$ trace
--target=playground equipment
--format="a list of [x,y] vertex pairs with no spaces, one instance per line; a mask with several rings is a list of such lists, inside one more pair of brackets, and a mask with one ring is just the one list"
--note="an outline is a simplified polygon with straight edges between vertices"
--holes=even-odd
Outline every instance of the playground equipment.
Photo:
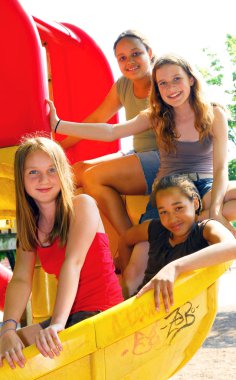
[[[61,117],[73,120],[81,120],[93,111],[105,96],[113,83],[113,77],[108,63],[100,48],[96,44],[85,32],[74,26],[58,24],[48,24],[38,19],[34,19],[25,12],[18,0],[3,0],[1,4],[0,20],[1,24],[0,31],[5,38],[1,38],[1,46],[4,53],[1,62],[1,83],[0,100],[2,107],[0,118],[1,135],[0,140],[0,219],[2,227],[13,226],[15,217],[15,205],[13,169],[14,154],[22,136],[37,131],[51,136],[48,115],[45,99],[49,97],[53,98]],[[119,140],[111,143],[81,140],[66,152],[71,163],[80,160],[88,159],[115,152],[120,148]],[[0,293],[1,303],[4,304],[4,293]],[[110,121],[117,122],[117,115]],[[60,140],[66,137],[61,135],[57,138]],[[0,280],[7,285],[3,276]],[[93,69],[96,61],[96,70]]]
[[76,380],[80,378],[84,380],[164,380],[168,379],[188,362],[202,344],[208,333],[214,320],[217,308],[217,287],[216,280],[229,267],[225,264],[196,271],[179,279],[175,286],[175,304],[167,315],[162,308],[160,312],[155,311],[153,292],[147,293],[139,299],[132,298],[96,316],[79,323],[64,331],[60,334],[63,344],[63,350],[59,357],[52,360],[43,357],[37,350],[35,346],[31,346],[25,349],[24,353],[27,359],[27,363],[24,369],[16,368],[13,372],[5,362],[0,371],[0,380],[9,379],[14,373],[14,379],[25,380],[41,379],[45,380],[64,379]]
[[12,276],[12,272],[9,269],[5,268],[1,263],[0,266],[0,303],[0,310],[2,311],[4,306],[4,302],[6,290],[8,284]]
[[[164,380],[169,378],[187,362],[202,344],[208,333],[214,320],[217,308],[217,280],[230,264],[223,264],[217,266],[196,271],[180,278],[175,285],[175,304],[167,315],[162,308],[157,314],[154,306],[153,293],[149,292],[139,299],[132,298],[115,307],[70,328],[61,333],[64,349],[60,356],[53,360],[42,357],[34,345],[25,349],[24,354],[28,360],[24,369],[17,368],[13,372],[4,361],[4,366],[0,370],[0,380],[9,378],[29,380],[42,379],[124,380]],[[1,136],[0,141],[0,219],[14,219],[15,215],[13,167],[14,153],[22,135],[36,131],[43,131],[50,136],[47,106],[45,100],[49,95],[53,98],[60,118],[80,121],[94,110],[109,90],[113,82],[111,71],[103,54],[97,45],[87,34],[77,27],[68,24],[48,23],[28,15],[17,0],[1,0],[0,25],[1,34],[6,36],[1,46],[4,53],[1,62],[2,73],[0,99],[2,110],[0,117]],[[32,313],[35,322],[47,318],[52,310],[55,293],[54,279],[43,272],[38,262],[35,269],[32,297]],[[66,152],[72,163],[117,151],[120,142],[106,143],[81,140]],[[59,141],[65,137],[59,135]],[[0,302],[4,302],[4,294]]]

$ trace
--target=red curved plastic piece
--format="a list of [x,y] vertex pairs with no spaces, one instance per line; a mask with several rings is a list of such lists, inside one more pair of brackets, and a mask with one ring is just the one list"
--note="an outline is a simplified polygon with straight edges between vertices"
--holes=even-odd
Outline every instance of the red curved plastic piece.
[[[79,28],[68,24],[46,23],[36,18],[34,19],[26,13],[20,3],[16,0],[1,0],[0,25],[1,31],[1,49],[3,53],[1,57],[1,81],[0,102],[1,106],[0,121],[0,147],[10,146],[18,144],[22,135],[39,130],[50,132],[48,116],[45,100],[48,96],[48,90],[46,74],[46,52],[49,59],[54,100],[59,116],[64,119],[81,121],[99,105],[113,84],[113,77],[108,63],[103,53],[93,40]],[[67,154],[72,163],[81,160],[88,159],[115,152],[120,148],[119,140],[111,143],[82,140],[72,148],[68,149]],[[117,116],[110,121],[117,122]],[[42,49],[42,44],[46,46],[46,51]],[[62,140],[63,136],[56,137]]]
[[6,289],[8,284],[11,279],[12,275],[12,272],[1,264],[0,265],[0,311],[3,311],[4,307],[5,297]]
[[[58,115],[64,120],[81,121],[94,110],[102,101],[110,89],[114,82],[112,73],[107,60],[103,53],[91,37],[79,28],[71,24],[47,23],[34,17],[42,43],[46,48],[48,57],[50,61],[50,68],[54,102],[56,106]],[[82,140],[73,147],[67,150],[67,155],[72,163],[81,160],[88,159],[115,152],[121,147],[119,141],[110,143]],[[111,122],[117,122],[118,118],[116,116],[111,119]],[[59,141],[66,136],[58,135],[56,137]]]
[[0,147],[18,144],[22,135],[38,130],[50,130],[48,117],[46,114],[46,107],[45,98],[48,97],[47,84],[43,68],[43,56],[39,36],[34,22],[32,18],[26,14],[20,3],[16,0],[1,0],[0,22],[1,34],[1,41],[0,100],[1,107],[0,118]]

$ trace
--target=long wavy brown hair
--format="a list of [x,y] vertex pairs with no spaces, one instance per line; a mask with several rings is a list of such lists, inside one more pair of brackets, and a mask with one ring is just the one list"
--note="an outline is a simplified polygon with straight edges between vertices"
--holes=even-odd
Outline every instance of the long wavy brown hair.
[[39,210],[37,205],[33,198],[26,193],[24,185],[24,172],[25,160],[30,153],[40,150],[48,154],[56,168],[61,184],[61,189],[56,200],[56,211],[54,225],[49,237],[49,242],[52,243],[56,237],[59,237],[59,242],[61,246],[65,245],[67,241],[70,221],[70,217],[73,212],[73,206],[72,201],[74,193],[74,188],[71,168],[63,150],[57,143],[50,139],[42,136],[30,137],[26,136],[23,139],[15,154],[14,169],[15,180],[16,202],[17,241],[18,245],[25,251],[34,250],[39,244],[37,236],[37,224],[39,217]]
[[213,120],[214,118],[213,109],[212,105],[205,100],[200,81],[190,64],[182,57],[174,55],[166,55],[157,59],[153,67],[152,74],[152,85],[150,95],[150,118],[151,124],[157,136],[158,145],[164,148],[168,153],[175,150],[176,139],[178,138],[176,129],[174,113],[174,108],[166,103],[162,100],[156,79],[156,71],[164,65],[176,65],[181,67],[189,77],[194,79],[194,82],[190,90],[189,102],[195,114],[195,127],[198,132],[199,130],[200,141],[211,134]]

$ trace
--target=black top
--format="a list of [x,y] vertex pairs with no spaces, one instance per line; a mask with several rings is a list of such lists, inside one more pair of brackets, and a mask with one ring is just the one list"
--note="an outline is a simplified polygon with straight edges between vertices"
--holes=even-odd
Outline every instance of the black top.
[[149,226],[148,231],[150,247],[148,255],[149,255],[147,266],[145,273],[143,282],[140,288],[148,282],[166,265],[172,261],[195,252],[208,246],[208,242],[204,239],[203,235],[203,231],[206,221],[194,224],[190,233],[185,241],[172,247],[169,242],[170,235],[170,231],[163,227],[159,220],[152,220]]

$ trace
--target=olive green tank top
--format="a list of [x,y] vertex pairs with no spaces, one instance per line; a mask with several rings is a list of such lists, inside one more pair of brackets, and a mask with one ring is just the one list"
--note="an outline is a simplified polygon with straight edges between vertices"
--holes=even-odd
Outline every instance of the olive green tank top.
[[[126,119],[129,120],[133,118],[148,107],[148,98],[140,99],[135,96],[133,90],[133,85],[132,81],[124,77],[120,77],[116,83],[117,90],[121,103],[125,109]],[[154,131],[151,129],[133,136],[133,147],[136,152],[142,152],[154,150],[157,150],[156,137]]]

